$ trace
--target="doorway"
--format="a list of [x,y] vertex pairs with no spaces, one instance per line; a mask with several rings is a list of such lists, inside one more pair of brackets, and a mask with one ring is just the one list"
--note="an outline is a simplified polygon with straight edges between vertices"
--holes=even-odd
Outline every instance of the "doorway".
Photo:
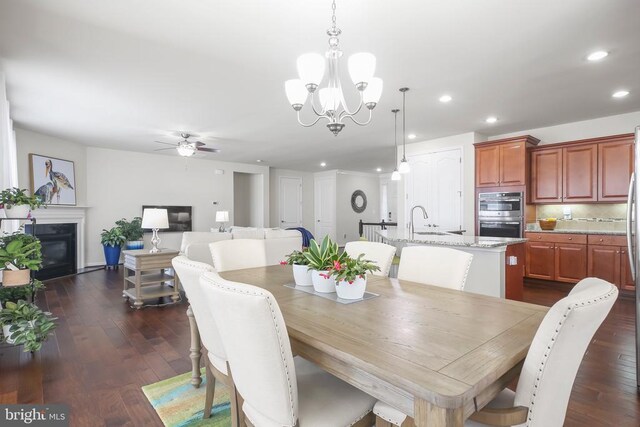
[[263,174],[258,174],[234,172],[233,177],[233,225],[245,227],[264,227],[264,181]]

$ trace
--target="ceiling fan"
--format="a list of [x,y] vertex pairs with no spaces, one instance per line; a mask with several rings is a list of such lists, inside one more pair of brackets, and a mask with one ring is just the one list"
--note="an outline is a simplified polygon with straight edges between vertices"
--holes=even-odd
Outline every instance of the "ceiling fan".
[[187,140],[192,136],[188,133],[181,133],[180,135],[184,140],[177,143],[168,143],[160,141],[154,141],[158,143],[171,146],[171,148],[160,148],[153,151],[161,151],[175,149],[177,150],[178,154],[184,157],[188,157],[192,156],[197,152],[208,152],[217,153],[221,151],[220,149],[210,148],[206,148],[204,147],[206,144],[200,141],[191,141]]

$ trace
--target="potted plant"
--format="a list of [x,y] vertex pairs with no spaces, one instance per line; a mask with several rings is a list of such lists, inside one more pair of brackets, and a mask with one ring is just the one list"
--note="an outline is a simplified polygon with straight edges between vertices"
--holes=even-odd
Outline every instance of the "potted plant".
[[346,299],[359,299],[363,298],[366,288],[367,274],[371,272],[380,270],[376,264],[368,260],[363,259],[364,254],[360,254],[357,258],[346,257],[340,262],[336,261],[330,271],[331,276],[336,280],[336,291],[339,298]]
[[144,245],[143,237],[144,233],[142,227],[142,217],[135,217],[129,222],[127,219],[123,218],[120,220],[116,221],[116,225],[121,229],[122,233],[126,239],[126,246],[125,244],[126,250],[143,249]]
[[118,266],[122,245],[125,243],[126,239],[120,228],[116,226],[108,230],[104,229],[101,234],[101,242],[103,246],[106,264],[107,267]]
[[0,268],[2,271],[2,280],[3,286],[7,287],[24,285],[30,283],[30,270],[37,270],[41,267],[42,263],[41,245],[39,240],[34,236],[17,232],[0,238]]
[[35,195],[29,196],[26,189],[20,189],[16,187],[6,189],[0,192],[0,204],[3,208],[7,218],[27,218],[31,210],[43,205],[41,198]]
[[292,253],[286,256],[286,261],[280,263],[284,265],[292,265],[294,280],[297,286],[312,286],[312,275],[311,271],[308,267],[309,262],[303,253],[307,250],[299,251],[295,249]]
[[17,303],[11,302],[7,302],[5,306],[0,312],[0,322],[3,326],[2,328],[5,341],[11,344],[23,344],[25,352],[34,352],[40,350],[44,341],[45,341],[56,326],[54,322],[57,318],[52,317],[51,313],[42,311],[34,304],[29,303],[20,299]]
[[308,250],[303,253],[308,262],[308,268],[312,274],[312,282],[315,291],[322,293],[330,293],[336,291],[335,284],[335,280],[330,274],[330,270],[333,266],[335,262],[342,262],[347,255],[344,253],[340,254],[337,243],[331,241],[328,235],[325,237],[319,246],[316,240],[311,240]]
[[0,287],[0,308],[8,302],[17,302],[20,300],[25,300],[29,302],[33,302],[34,295],[39,291],[44,289],[45,285],[39,280],[35,279],[32,282],[32,286],[6,287]]

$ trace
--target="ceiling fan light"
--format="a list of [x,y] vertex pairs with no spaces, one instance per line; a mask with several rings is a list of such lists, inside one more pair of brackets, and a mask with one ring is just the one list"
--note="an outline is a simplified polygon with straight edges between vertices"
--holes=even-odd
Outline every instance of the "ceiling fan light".
[[179,154],[180,155],[184,157],[189,157],[194,155],[196,151],[196,147],[195,144],[189,143],[180,143],[176,148],[176,149]]
[[405,159],[403,159],[400,163],[399,167],[398,169],[400,174],[405,174],[410,173],[411,168],[407,160]]
[[298,57],[297,62],[297,68],[300,79],[304,85],[312,85],[316,86],[319,85],[323,77],[325,69],[325,58],[321,55],[317,53],[307,53]]
[[376,77],[372,77],[369,82],[369,83],[363,93],[363,101],[366,105],[370,103],[377,104],[379,101],[382,93],[383,87],[383,83],[382,79]]
[[376,59],[373,54],[365,52],[360,52],[350,56],[348,60],[348,67],[349,73],[354,84],[358,86],[362,83],[368,84],[373,77],[376,65]]
[[394,181],[400,181],[401,179],[402,178],[400,173],[396,167],[393,172],[391,176],[391,180]]
[[306,101],[308,93],[301,79],[292,79],[285,82],[285,89],[286,95],[290,104],[296,108],[295,106],[299,105],[300,109]]

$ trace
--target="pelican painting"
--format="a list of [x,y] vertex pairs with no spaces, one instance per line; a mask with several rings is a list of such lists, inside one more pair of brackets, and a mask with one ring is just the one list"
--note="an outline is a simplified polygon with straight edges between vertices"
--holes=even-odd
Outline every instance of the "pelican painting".
[[45,204],[60,205],[76,205],[76,188],[74,162],[57,158],[35,154],[30,154],[31,181],[33,193],[41,197]]

